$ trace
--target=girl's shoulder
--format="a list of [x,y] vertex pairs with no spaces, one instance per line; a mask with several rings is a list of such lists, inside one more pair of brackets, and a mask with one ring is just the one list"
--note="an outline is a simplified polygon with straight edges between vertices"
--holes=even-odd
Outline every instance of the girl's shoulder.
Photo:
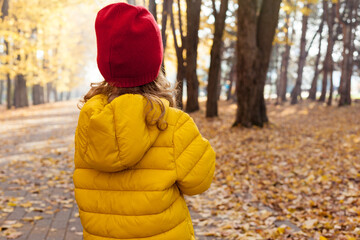
[[80,113],[80,115],[85,115],[89,116],[90,115],[95,111],[99,109],[102,109],[108,102],[107,103],[107,98],[106,96],[102,94],[99,94],[94,96],[85,103],[82,107]]
[[175,130],[181,126],[184,123],[190,119],[191,119],[190,115],[183,111],[179,109],[171,107],[169,107],[168,112],[167,123],[172,126],[176,126]]

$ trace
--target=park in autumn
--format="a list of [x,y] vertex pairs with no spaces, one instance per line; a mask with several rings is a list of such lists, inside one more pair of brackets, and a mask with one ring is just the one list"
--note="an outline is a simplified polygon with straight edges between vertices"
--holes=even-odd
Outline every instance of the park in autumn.
[[[197,240],[253,240],[270,239],[355,240],[360,238],[360,0],[127,0],[128,4],[148,8],[160,30],[163,52],[162,67],[171,86],[176,106],[191,116],[202,136],[208,140],[216,154],[215,171],[210,188],[201,194],[185,197]],[[47,240],[76,240],[87,239],[80,217],[81,211],[75,199],[74,175],[75,134],[84,96],[90,89],[90,84],[105,80],[98,70],[95,22],[98,11],[109,4],[120,2],[111,0],[0,0],[1,11],[0,18],[0,239]],[[124,208],[134,205],[129,201]]]

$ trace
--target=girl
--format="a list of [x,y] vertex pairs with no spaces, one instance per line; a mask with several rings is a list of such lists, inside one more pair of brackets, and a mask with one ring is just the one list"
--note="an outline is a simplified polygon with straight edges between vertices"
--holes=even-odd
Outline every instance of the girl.
[[148,240],[186,240],[195,239],[190,215],[182,194],[191,195],[200,194],[209,188],[213,177],[215,166],[215,154],[208,141],[201,136],[192,118],[185,113],[175,108],[169,83],[160,70],[163,54],[162,43],[159,29],[153,17],[145,8],[132,6],[124,3],[118,3],[107,6],[98,12],[95,26],[97,38],[98,55],[97,59],[99,69],[105,79],[103,83],[94,84],[84,98],[75,138],[75,169],[73,178],[75,187],[75,195],[79,210],[85,240],[135,239]]

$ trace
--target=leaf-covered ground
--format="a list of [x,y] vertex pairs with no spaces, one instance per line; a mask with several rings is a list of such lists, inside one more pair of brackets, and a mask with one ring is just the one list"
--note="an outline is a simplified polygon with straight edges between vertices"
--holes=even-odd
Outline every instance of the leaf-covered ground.
[[[271,123],[263,129],[255,128],[251,129],[231,128],[236,108],[235,104],[220,102],[220,118],[210,120],[204,119],[204,110],[192,115],[204,136],[209,139],[217,153],[217,166],[214,181],[210,189],[202,195],[187,198],[192,213],[195,230],[199,239],[308,239],[321,240],[330,239],[349,240],[360,239],[360,104],[345,108],[327,107],[314,103],[303,103],[297,106],[277,106],[269,105],[268,113]],[[81,227],[72,193],[73,189],[71,178],[73,167],[73,137],[78,113],[75,102],[66,102],[46,105],[11,111],[0,110],[0,239],[81,239]]]
[[316,103],[303,103],[297,106],[269,106],[268,114],[272,124],[263,129],[255,128],[251,129],[231,128],[236,107],[227,103],[221,103],[220,118],[215,120],[204,120],[202,111],[193,115],[203,134],[209,138],[217,153],[217,162],[216,177],[210,190],[203,195],[188,199],[194,209],[201,216],[194,221],[199,226],[203,226],[200,234],[217,236],[221,239],[315,239],[354,240],[360,238],[360,105],[342,108],[322,106]]

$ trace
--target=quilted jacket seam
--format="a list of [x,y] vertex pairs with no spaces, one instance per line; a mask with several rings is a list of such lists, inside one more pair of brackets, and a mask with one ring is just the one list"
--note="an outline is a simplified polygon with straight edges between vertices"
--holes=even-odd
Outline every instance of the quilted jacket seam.
[[199,158],[189,171],[183,178],[184,179],[189,175],[191,171],[195,168],[199,161],[200,161],[207,151],[210,145],[208,144],[205,149],[201,156]]
[[172,188],[173,186],[172,184],[171,186],[162,190],[123,190],[115,189],[117,190],[109,189],[94,189],[84,188],[76,187],[76,189],[84,190],[97,191],[107,191],[124,192],[157,192],[166,191]]
[[[160,170],[171,171],[174,169],[160,168],[128,168],[125,170],[121,171],[121,172],[125,171],[138,170]],[[98,171],[92,168],[78,168],[75,170],[93,170]],[[114,174],[118,173],[119,172],[114,172]]]
[[175,160],[175,163],[179,158],[187,149],[193,142],[194,141],[200,136],[202,135],[199,133],[198,132],[189,143],[181,152]]
[[[89,146],[87,145],[89,145],[88,130],[89,126],[87,125],[85,130],[84,128],[85,132],[84,130],[85,134],[84,133],[85,137],[84,135],[85,143],[85,145],[84,143],[85,147],[84,155],[85,157],[88,151]],[[79,131],[78,134],[79,136]]]
[[175,138],[175,132],[177,131],[176,126],[182,115],[182,113],[179,118],[177,120],[174,126],[173,134],[172,134],[173,154],[173,162],[175,166],[176,179],[178,179],[178,173],[176,161],[175,154],[175,146],[174,142]]
[[106,215],[120,216],[133,217],[150,216],[155,215],[159,215],[163,213],[175,204],[175,202],[179,199],[181,195],[179,194],[173,202],[165,209],[160,212],[156,213],[149,214],[133,215],[122,214],[108,213],[104,213],[96,212],[86,211],[82,209],[79,206],[79,209],[83,212],[95,214]]
[[[188,118],[182,123],[181,124],[179,127],[174,130],[175,131],[177,131],[179,129],[186,123],[190,120],[191,120],[190,116],[188,116]],[[176,123],[175,126],[177,125],[180,120],[180,119],[184,113],[183,113],[179,118]]]
[[89,148],[89,136],[88,132],[91,118],[92,114],[93,113],[89,113],[89,111],[85,111],[85,113],[88,118],[88,124],[85,126],[84,127],[85,136],[83,137],[87,140],[85,140],[85,145],[84,143],[85,147],[84,156],[86,156]]
[[[115,139],[118,141],[116,126],[115,118],[115,114],[113,106],[110,103],[109,106],[111,108],[113,119],[114,131]],[[116,143],[117,149],[117,154],[118,152],[117,156],[118,162],[120,158],[120,156],[119,158],[120,152],[120,150],[118,142]],[[122,167],[126,168],[128,167],[120,163],[121,168]]]
[[205,179],[206,181],[207,179],[210,175],[211,171],[213,168],[213,166],[212,166],[207,173],[205,178],[198,184],[196,185],[198,186],[187,188],[185,187],[186,190],[191,190],[199,186],[204,183]]
[[188,219],[186,218],[180,222],[175,226],[172,228],[168,230],[155,235],[144,237],[128,238],[116,238],[108,237],[100,235],[97,235],[90,232],[85,229],[85,231],[91,235],[104,238],[113,239],[121,240],[122,239],[146,239],[150,237],[153,237],[164,234],[168,232],[169,232],[177,227],[185,221]]

